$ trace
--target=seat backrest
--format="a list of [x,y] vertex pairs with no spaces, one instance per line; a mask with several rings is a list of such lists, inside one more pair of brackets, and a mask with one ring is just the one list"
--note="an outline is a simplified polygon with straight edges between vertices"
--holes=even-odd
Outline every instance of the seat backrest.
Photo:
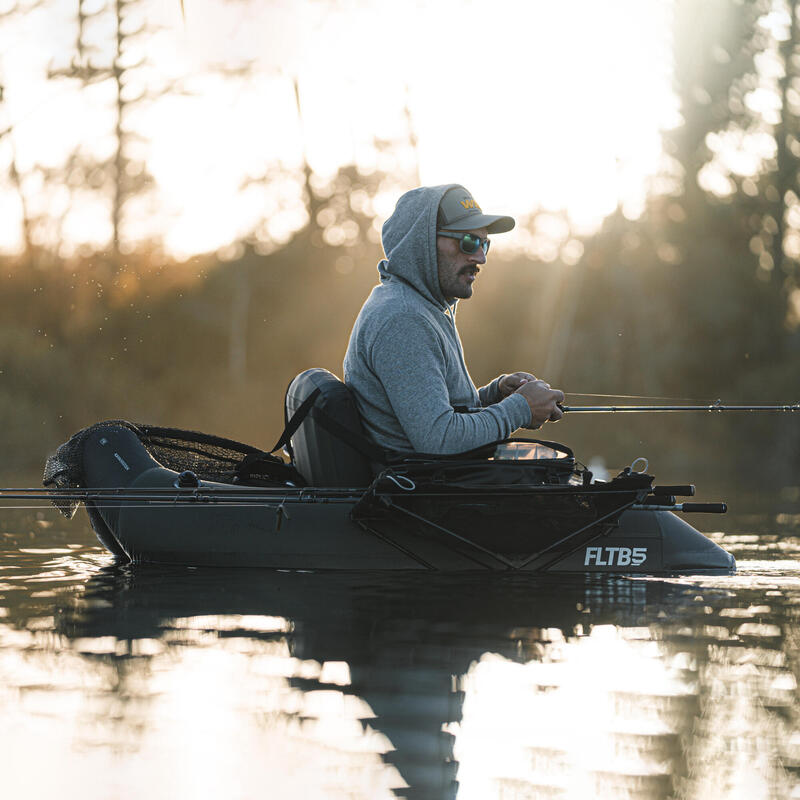
[[331,432],[331,425],[324,425],[325,420],[333,420],[333,427],[344,428],[358,440],[365,439],[362,423],[351,391],[338,377],[323,368],[312,368],[299,374],[288,387],[285,400],[287,420],[291,418],[306,398],[319,388],[319,394],[312,408],[291,438],[295,466],[310,486],[351,488],[368,486],[374,478],[370,459],[340,436]]

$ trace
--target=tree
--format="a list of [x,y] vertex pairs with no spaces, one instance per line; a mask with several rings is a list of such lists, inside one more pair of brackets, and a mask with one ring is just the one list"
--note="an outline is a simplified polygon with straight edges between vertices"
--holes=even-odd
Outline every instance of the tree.
[[[144,141],[130,120],[133,112],[167,94],[182,91],[180,81],[168,80],[157,86],[148,81],[145,56],[141,52],[142,39],[155,33],[155,29],[135,15],[141,12],[141,0],[111,0],[96,7],[88,0],[77,0],[75,49],[71,62],[65,67],[50,67],[48,78],[78,81],[84,88],[109,81],[113,87],[112,129],[107,133],[113,142],[110,157],[100,157],[80,145],[73,151],[63,169],[47,175],[52,181],[60,171],[66,175],[68,185],[74,194],[88,189],[101,192],[108,197],[111,234],[110,247],[113,260],[117,263],[125,245],[126,214],[131,200],[144,194],[153,187],[153,180],[140,153]],[[102,35],[110,21],[110,35]]]
[[[20,204],[20,216],[23,251],[23,257],[27,257],[31,254],[33,247],[33,233],[34,221],[30,210],[27,196],[23,187],[24,177],[20,170],[14,136],[14,125],[10,122],[0,133],[0,139],[9,150],[7,176],[18,196]],[[27,4],[15,3],[0,13],[0,25],[7,24],[41,5],[42,0],[35,0]],[[0,109],[3,109],[5,90],[4,83],[0,77]]]

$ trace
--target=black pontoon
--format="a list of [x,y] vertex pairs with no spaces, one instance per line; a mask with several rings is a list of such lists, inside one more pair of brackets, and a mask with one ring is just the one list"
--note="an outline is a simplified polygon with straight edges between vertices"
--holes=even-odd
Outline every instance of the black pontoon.
[[672,512],[725,511],[724,504],[677,503],[676,497],[694,495],[694,486],[653,486],[653,476],[627,469],[608,482],[596,481],[566,446],[539,440],[510,440],[454,457],[391,457],[366,439],[348,389],[328,371],[317,369],[301,373],[288,388],[286,405],[287,427],[276,448],[285,447],[291,457],[288,463],[256,448],[201,434],[116,421],[101,423],[78,433],[48,460],[43,494],[70,516],[82,501],[101,543],[121,560],[175,564],[262,567],[285,569],[374,569],[572,571],[643,573],[733,571],[735,559]]

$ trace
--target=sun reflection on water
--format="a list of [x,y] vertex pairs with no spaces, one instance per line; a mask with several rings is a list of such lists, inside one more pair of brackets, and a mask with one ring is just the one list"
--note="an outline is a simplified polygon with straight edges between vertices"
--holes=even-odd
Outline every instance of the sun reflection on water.
[[687,658],[664,659],[660,645],[651,639],[649,630],[598,625],[587,636],[563,638],[557,635],[543,642],[541,658],[522,664],[489,654],[472,666],[465,680],[467,696],[456,745],[463,799],[504,795],[511,787],[558,791],[560,797],[622,797],[634,786],[669,783],[680,751],[676,738],[696,709],[696,671]]
[[[52,631],[18,630],[0,624],[0,705],[4,710],[0,744],[4,766],[4,784],[11,797],[77,796],[137,798],[157,783],[159,797],[254,797],[268,785],[274,797],[393,797],[390,788],[405,785],[395,770],[381,761],[380,755],[393,747],[386,737],[361,723],[375,716],[365,701],[334,688],[306,691],[290,686],[290,678],[346,684],[347,667],[292,658],[286,639],[263,641],[246,638],[222,638],[209,627],[212,618],[187,618],[172,620],[160,639],[121,640],[111,636],[54,638]],[[282,631],[291,628],[287,619],[221,614],[212,620],[217,632]],[[47,752],[48,768],[31,791],[31,767],[41,751]]]

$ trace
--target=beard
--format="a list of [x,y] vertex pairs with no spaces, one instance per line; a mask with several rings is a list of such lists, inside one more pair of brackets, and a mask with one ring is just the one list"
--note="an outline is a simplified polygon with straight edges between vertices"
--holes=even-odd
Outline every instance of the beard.
[[473,264],[459,265],[460,260],[440,257],[439,272],[440,286],[445,297],[449,301],[456,299],[469,299],[473,293],[473,281],[466,280],[470,277],[474,278],[479,271],[479,267]]

